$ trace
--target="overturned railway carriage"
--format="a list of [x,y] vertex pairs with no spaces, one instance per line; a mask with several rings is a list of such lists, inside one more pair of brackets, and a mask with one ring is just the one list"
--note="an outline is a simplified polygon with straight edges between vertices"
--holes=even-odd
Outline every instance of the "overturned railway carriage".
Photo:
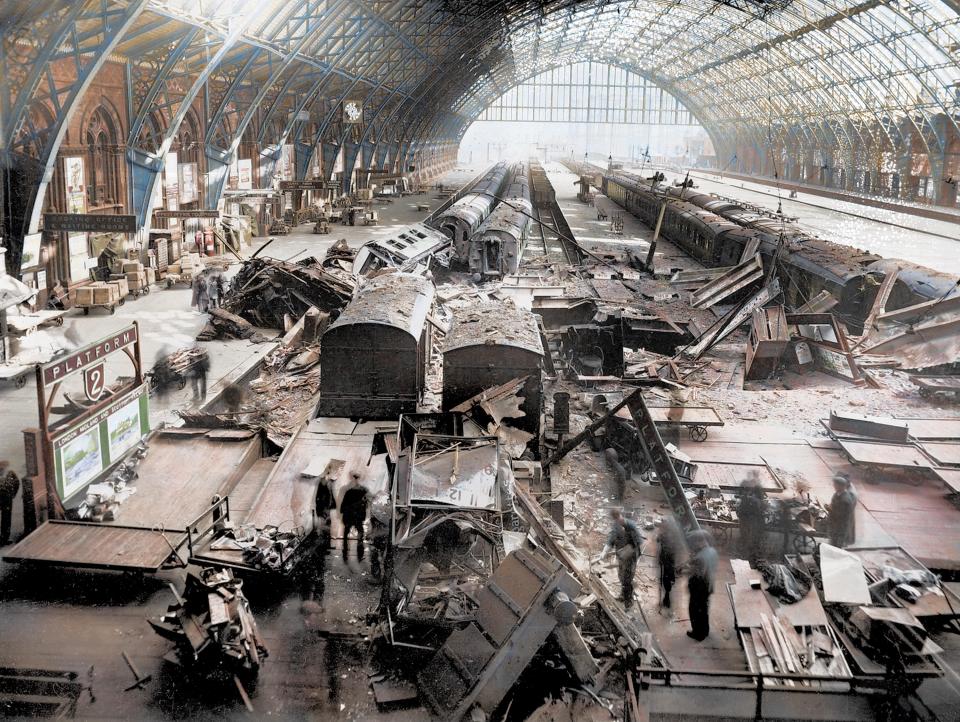
[[433,222],[440,231],[450,239],[453,244],[453,263],[462,266],[467,266],[469,257],[469,244],[471,239],[491,212],[497,203],[495,196],[500,196],[507,182],[508,168],[507,163],[499,163],[494,166],[458,200],[440,214]]
[[516,273],[530,232],[533,207],[530,198],[530,188],[527,172],[523,164],[517,164],[512,171],[512,179],[503,194],[504,202],[499,203],[482,224],[476,234],[471,238],[469,246],[469,269],[485,279],[496,278]]
[[423,268],[428,268],[437,259],[443,266],[448,262],[447,251],[450,244],[450,239],[439,231],[419,223],[402,230],[388,238],[371,241],[363,245],[358,251],[353,264],[353,274],[360,276],[371,276],[385,269],[395,269],[405,272],[415,272]]
[[427,320],[433,304],[435,290],[431,281],[421,276],[402,273],[392,273],[377,277],[367,282],[323,335],[321,346],[321,395],[318,410],[320,416],[361,417],[372,419],[394,418],[403,413],[414,413],[424,390],[427,366],[430,358],[431,327]]
[[825,289],[839,301],[834,312],[846,322],[851,332],[860,334],[883,275],[869,269],[870,265],[879,260],[878,256],[810,236],[796,227],[784,226],[780,221],[745,209],[732,202],[687,189],[652,187],[650,181],[629,174],[605,175],[603,190],[610,198],[651,226],[655,225],[662,203],[668,203],[661,230],[664,237],[707,266],[730,266],[738,264],[749,251],[759,252],[767,269],[775,262],[787,304],[798,308]]

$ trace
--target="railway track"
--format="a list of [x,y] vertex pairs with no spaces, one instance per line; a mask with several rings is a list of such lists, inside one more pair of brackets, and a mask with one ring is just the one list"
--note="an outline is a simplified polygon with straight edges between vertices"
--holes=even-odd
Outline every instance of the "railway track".
[[575,239],[562,211],[556,201],[554,189],[541,165],[532,161],[530,168],[531,197],[533,201],[534,214],[537,220],[531,233],[522,257],[522,265],[541,265],[540,259],[546,257],[546,265],[560,265],[571,266],[580,265],[583,256],[576,243],[566,239]]

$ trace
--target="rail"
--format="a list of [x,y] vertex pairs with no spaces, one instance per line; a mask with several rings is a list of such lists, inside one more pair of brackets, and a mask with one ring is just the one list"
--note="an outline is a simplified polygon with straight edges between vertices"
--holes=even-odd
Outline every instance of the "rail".
[[[755,695],[755,719],[764,719],[764,692],[829,695],[839,697],[868,693],[892,696],[910,696],[916,687],[905,686],[902,677],[893,674],[875,675],[856,675],[849,677],[841,677],[826,675],[805,675],[785,673],[695,669],[679,669],[663,667],[640,666],[635,669],[644,689],[656,686],[751,692]],[[936,676],[933,672],[910,674],[918,684],[923,678]],[[676,684],[681,678],[683,683]]]
[[[214,502],[196,518],[186,526],[187,536],[186,540],[190,559],[194,556],[195,545],[214,530],[217,524],[222,520],[230,521],[229,497],[226,496]],[[200,531],[198,526],[209,515],[210,523]]]

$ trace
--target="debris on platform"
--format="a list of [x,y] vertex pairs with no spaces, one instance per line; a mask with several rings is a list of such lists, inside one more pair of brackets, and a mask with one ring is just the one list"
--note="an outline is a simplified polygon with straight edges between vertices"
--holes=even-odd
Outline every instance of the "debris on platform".
[[188,669],[198,671],[206,675],[234,675],[247,679],[256,677],[268,653],[247,600],[242,591],[242,583],[227,569],[202,568],[197,571],[188,571],[183,595],[179,594],[170,586],[177,599],[159,621],[147,620],[157,634],[175,643],[174,656],[169,659]]
[[223,300],[223,308],[258,327],[285,330],[285,317],[298,319],[312,306],[336,316],[352,297],[355,285],[352,281],[330,271],[312,256],[292,263],[267,257],[257,257],[244,262],[232,280]]
[[261,571],[288,572],[292,570],[291,562],[304,540],[304,530],[298,527],[289,531],[283,531],[273,526],[258,529],[249,525],[243,525],[236,527],[228,527],[210,546],[210,550],[237,550],[243,553],[244,564]]
[[222,308],[213,308],[208,311],[209,319],[207,323],[197,336],[197,341],[202,341],[234,339],[248,339],[255,342],[265,340],[247,320]]

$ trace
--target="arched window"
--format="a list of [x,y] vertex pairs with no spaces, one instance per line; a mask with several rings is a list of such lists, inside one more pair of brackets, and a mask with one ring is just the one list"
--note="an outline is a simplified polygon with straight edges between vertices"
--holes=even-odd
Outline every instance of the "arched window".
[[91,208],[113,205],[123,205],[123,194],[122,173],[123,166],[122,149],[119,144],[118,126],[111,112],[101,104],[89,117],[85,127],[83,141],[88,150],[87,169],[87,189],[88,203]]

